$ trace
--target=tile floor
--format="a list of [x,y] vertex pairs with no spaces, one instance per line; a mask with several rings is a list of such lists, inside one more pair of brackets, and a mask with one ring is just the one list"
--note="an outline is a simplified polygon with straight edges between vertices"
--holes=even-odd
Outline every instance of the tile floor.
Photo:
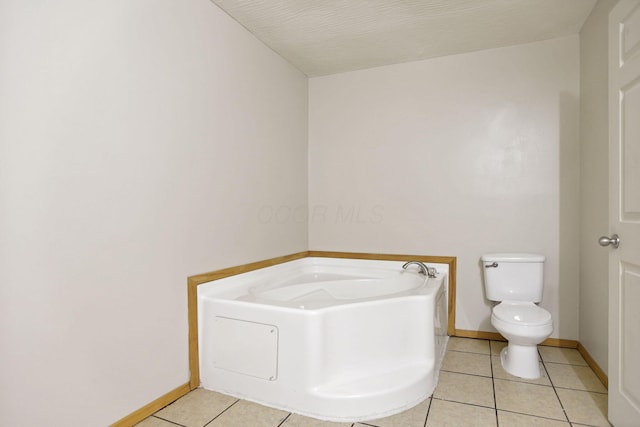
[[433,396],[415,407],[395,416],[358,423],[335,423],[316,420],[202,389],[195,390],[141,422],[137,427],[218,427],[222,426],[237,427],[370,427],[498,426],[502,427],[521,426],[553,427],[588,426],[610,426],[607,420],[607,391],[576,350],[539,346],[543,377],[536,380],[524,380],[507,374],[501,367],[499,353],[506,343],[493,341],[451,337],[437,386]]

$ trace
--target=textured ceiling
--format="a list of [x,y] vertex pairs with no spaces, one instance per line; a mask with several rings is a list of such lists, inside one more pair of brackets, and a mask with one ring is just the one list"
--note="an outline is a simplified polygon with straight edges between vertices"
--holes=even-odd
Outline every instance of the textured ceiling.
[[578,33],[597,0],[211,0],[271,48],[289,61],[308,76],[319,76],[372,67],[549,39]]

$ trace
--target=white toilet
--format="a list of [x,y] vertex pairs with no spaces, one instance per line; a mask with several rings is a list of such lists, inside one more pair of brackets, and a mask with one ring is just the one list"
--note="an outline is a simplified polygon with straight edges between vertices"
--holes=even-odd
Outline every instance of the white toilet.
[[533,379],[540,377],[537,345],[550,336],[553,330],[551,313],[535,304],[542,300],[543,290],[544,255],[517,253],[505,253],[503,254],[487,254],[482,256],[486,295],[489,300],[500,302],[492,308],[491,323],[508,341],[508,346],[501,351],[501,363],[506,372],[522,378]]

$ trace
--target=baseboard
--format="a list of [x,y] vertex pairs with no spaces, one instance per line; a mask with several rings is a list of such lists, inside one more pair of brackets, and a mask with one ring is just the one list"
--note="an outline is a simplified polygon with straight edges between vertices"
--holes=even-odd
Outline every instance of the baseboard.
[[580,343],[578,343],[577,349],[583,357],[588,365],[589,365],[603,385],[608,389],[608,378],[607,374],[603,371],[597,363],[588,352],[584,346]]
[[123,418],[111,425],[111,427],[130,427],[152,415],[159,410],[185,395],[191,391],[190,383],[185,383],[148,404]]
[[541,343],[541,345],[573,349],[577,349],[579,342],[575,340],[570,340],[553,338],[549,338]]
[[[478,331],[455,329],[455,333],[454,336],[469,338],[485,339],[497,341],[507,341],[500,333],[496,332]],[[553,338],[548,338],[539,345],[558,347],[575,349],[579,346],[579,341]]]
[[[583,345],[579,341],[554,338],[549,338],[541,343],[541,345],[548,346],[575,349],[582,355],[588,365],[594,372],[603,385],[608,389],[608,376],[591,356]],[[455,329],[455,333],[454,336],[469,338],[484,339],[498,341],[508,341],[497,332],[478,331]]]

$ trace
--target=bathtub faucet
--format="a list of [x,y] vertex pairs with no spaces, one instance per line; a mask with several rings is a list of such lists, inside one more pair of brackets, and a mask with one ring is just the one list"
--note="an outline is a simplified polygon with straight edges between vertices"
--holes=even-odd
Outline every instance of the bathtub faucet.
[[426,266],[424,263],[417,261],[409,261],[402,266],[402,268],[406,270],[408,266],[413,265],[417,265],[420,269],[419,273],[427,276],[430,278],[435,278],[438,271],[434,268]]

